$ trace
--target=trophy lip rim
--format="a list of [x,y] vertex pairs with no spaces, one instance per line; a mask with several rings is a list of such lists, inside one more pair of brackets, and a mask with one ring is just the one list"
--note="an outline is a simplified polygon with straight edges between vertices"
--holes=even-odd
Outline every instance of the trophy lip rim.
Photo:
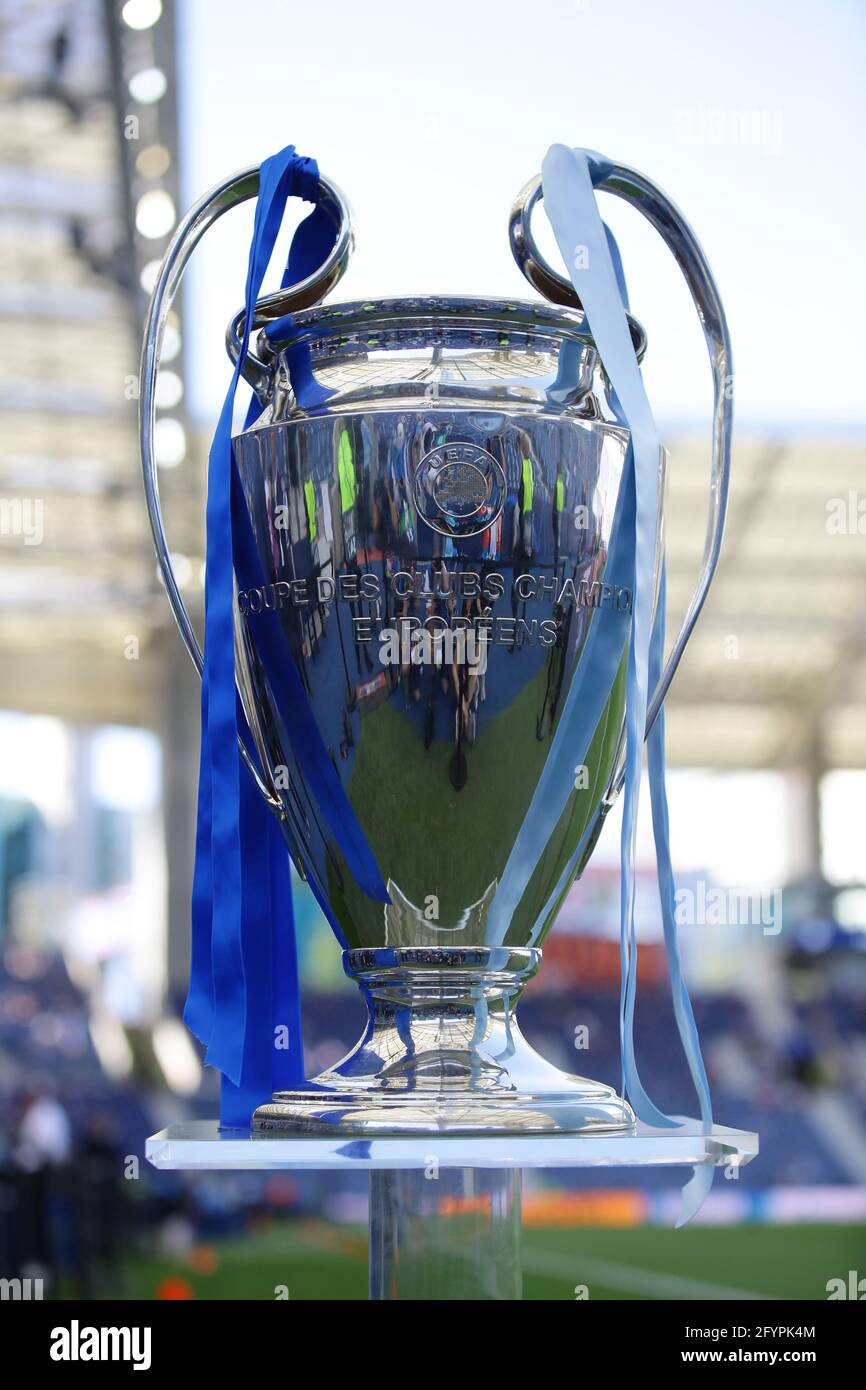
[[[380,298],[371,297],[316,305],[272,322],[259,334],[259,350],[263,355],[272,357],[306,339],[354,329],[356,324],[378,324],[390,320],[396,326],[435,324],[438,318],[445,327],[492,321],[493,325],[509,324],[517,331],[529,331],[540,336],[566,336],[574,338],[597,350],[585,312],[546,301],[493,296],[407,294]],[[627,319],[639,362],[643,359],[647,346],[647,334],[640,321],[628,312]]]

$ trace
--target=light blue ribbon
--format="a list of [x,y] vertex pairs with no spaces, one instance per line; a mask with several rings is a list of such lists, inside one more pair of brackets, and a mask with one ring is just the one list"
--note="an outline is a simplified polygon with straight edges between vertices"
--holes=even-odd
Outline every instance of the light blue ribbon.
[[[550,840],[574,787],[575,769],[585,764],[591,743],[610,695],[623,655],[626,639],[623,615],[608,607],[589,611],[589,626],[575,675],[569,687],[544,766],[498,885],[490,912],[490,926],[499,942],[504,942],[510,924],[537,865],[540,851]],[[634,539],[635,513],[634,471],[626,460],[604,565],[604,583],[632,592],[635,587]],[[567,885],[561,878],[557,890],[539,918],[539,927],[544,923]],[[575,857],[571,877],[579,861]]]
[[[626,757],[621,852],[621,974],[620,1027],[624,1090],[641,1121],[661,1128],[676,1127],[679,1123],[656,1108],[642,1084],[635,1057],[633,1032],[637,974],[637,949],[635,931],[635,866],[637,819],[649,690],[660,676],[664,638],[664,581],[654,625],[652,618],[653,583],[660,476],[660,443],[629,331],[618,257],[611,254],[610,236],[599,215],[594,188],[612,168],[608,160],[591,152],[554,144],[543,161],[542,176],[545,208],[572,283],[579,297],[630,436],[624,487],[633,479],[635,501],[634,540],[634,602],[628,653],[626,712]],[[664,734],[660,715],[649,742],[649,773],[664,933],[676,1023],[698,1096],[705,1133],[712,1127],[711,1101],[694,1019],[682,974],[676,938],[674,884],[670,858],[668,820],[664,775]],[[712,1168],[700,1168],[684,1190],[681,1225],[696,1212],[712,1181]]]

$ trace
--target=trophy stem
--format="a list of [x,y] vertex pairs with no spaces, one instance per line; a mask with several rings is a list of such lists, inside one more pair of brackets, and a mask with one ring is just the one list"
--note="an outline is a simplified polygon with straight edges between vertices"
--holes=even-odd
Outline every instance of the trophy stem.
[[376,1301],[415,1300],[518,1301],[522,1298],[521,1239],[521,1169],[439,1168],[433,1152],[425,1169],[371,1170],[369,1186],[369,1299]]
[[254,1112],[253,1129],[263,1131],[327,1134],[338,1130],[348,1135],[541,1133],[628,1130],[635,1121],[629,1106],[606,1084],[563,1072],[541,1058],[521,1035],[514,1009],[523,987],[538,967],[540,950],[529,948],[483,947],[396,947],[348,950],[343,957],[346,971],[358,982],[368,1006],[367,1028],[352,1052],[298,1090],[280,1092]]

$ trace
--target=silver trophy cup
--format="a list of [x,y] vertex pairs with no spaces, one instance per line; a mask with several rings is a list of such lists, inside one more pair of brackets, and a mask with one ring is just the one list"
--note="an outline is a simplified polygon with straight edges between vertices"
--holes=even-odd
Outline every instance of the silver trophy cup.
[[[265,780],[250,768],[281,825],[298,871],[314,880],[345,940],[344,964],[370,1007],[365,1033],[350,1054],[297,1091],[279,1093],[254,1113],[254,1129],[318,1133],[470,1133],[626,1130],[635,1122],[630,1107],[609,1085],[559,1071],[528,1046],[515,1020],[515,1004],[539,961],[563,895],[562,872],[579,878],[622,783],[625,663],[606,682],[600,719],[551,832],[534,837],[531,809],[572,684],[584,671],[589,626],[602,613],[619,624],[626,653],[633,595],[607,574],[608,551],[629,438],[575,292],[541,257],[532,235],[531,212],[542,191],[536,178],[520,194],[511,212],[510,237],[516,261],[545,301],[421,297],[320,306],[345,268],[352,245],[351,217],[340,191],[323,179],[320,193],[337,231],[334,251],[314,277],[258,301],[253,328],[260,330],[243,368],[260,401],[261,415],[235,439],[235,452],[265,582],[236,594],[235,639],[239,690]],[[649,724],[657,715],[718,563],[727,492],[731,418],[729,341],[719,296],[699,245],[679,213],[653,184],[632,170],[615,165],[601,186],[637,206],[664,237],[684,271],[705,331],[716,391],[706,555],[689,611],[650,703]],[[264,608],[277,611],[288,654],[297,665],[334,766],[389,888],[389,904],[374,902],[358,887],[304,782],[251,633],[248,617]],[[157,553],[180,631],[201,670],[199,647],[170,565],[160,511],[152,443],[155,386],[163,326],[186,262],[201,235],[221,213],[257,192],[257,169],[229,179],[194,207],[174,235],[151,303],[142,372],[141,415],[145,486]],[[531,844],[534,868],[505,923],[495,899],[519,835]],[[229,355],[239,354],[242,313],[228,326]],[[647,347],[643,329],[630,322],[637,356]]]

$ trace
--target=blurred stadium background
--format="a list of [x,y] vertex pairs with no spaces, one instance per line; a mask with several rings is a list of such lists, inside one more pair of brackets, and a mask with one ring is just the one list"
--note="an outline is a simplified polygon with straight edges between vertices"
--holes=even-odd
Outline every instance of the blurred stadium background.
[[[322,1175],[156,1175],[142,1160],[144,1137],[175,1119],[215,1114],[218,1092],[179,1020],[186,975],[198,736],[197,689],[155,573],[137,468],[135,384],[140,325],[154,270],[179,211],[208,181],[183,170],[190,134],[178,106],[184,78],[174,3],[4,0],[0,130],[0,1233],[0,1274],[42,1274],[52,1295],[159,1297],[272,1297],[274,1284],[288,1284],[293,1298],[364,1297],[366,1189]],[[685,923],[681,937],[719,1121],[760,1131],[761,1156],[734,1181],[720,1176],[696,1226],[672,1232],[678,1194],[671,1174],[581,1173],[531,1176],[525,1187],[527,1297],[568,1299],[583,1281],[597,1297],[824,1297],[826,1280],[866,1266],[866,876],[863,849],[866,766],[866,637],[860,605],[866,573],[866,427],[845,430],[830,416],[802,426],[746,424],[738,433],[730,530],[718,582],[669,701],[668,736],[674,845],[680,884],[705,905],[722,889],[728,920]],[[617,827],[611,823],[583,883],[572,891],[520,1013],[525,1031],[552,1061],[617,1082]],[[187,401],[191,364],[182,309],[170,327],[157,430],[162,492],[188,603],[201,607],[203,470],[212,419]],[[694,1102],[675,1037],[656,918],[649,837],[641,848],[639,1056],[646,1085],[660,1106],[680,1113]],[[361,1006],[341,974],[338,951],[308,894],[298,887],[308,1072],[347,1051],[360,1030]],[[671,623],[684,609],[702,548],[708,431],[672,419],[669,538]],[[249,162],[280,140],[250,141]],[[226,304],[239,298],[240,264]]]

